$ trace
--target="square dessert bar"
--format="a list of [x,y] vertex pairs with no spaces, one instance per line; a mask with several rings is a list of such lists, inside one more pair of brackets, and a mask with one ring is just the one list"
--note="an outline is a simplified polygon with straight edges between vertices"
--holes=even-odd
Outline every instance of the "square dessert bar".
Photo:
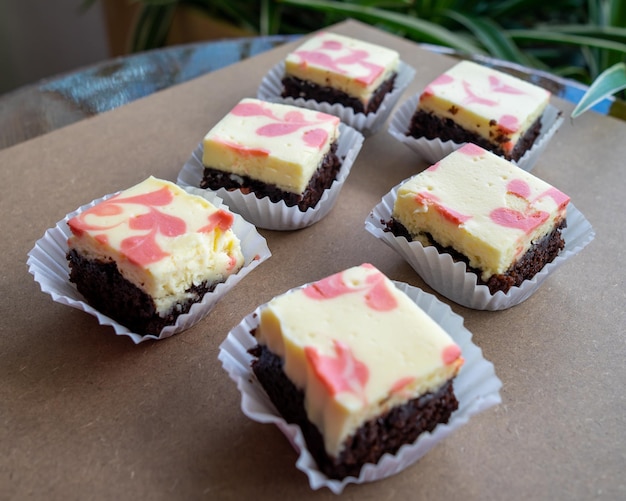
[[239,271],[244,262],[239,240],[231,229],[234,219],[233,213],[218,209],[202,197],[189,194],[171,182],[150,177],[142,182],[80,213],[67,222],[72,233],[68,241],[68,257],[70,269],[70,279],[91,306],[137,333],[158,335],[164,326],[174,324],[178,316],[189,311],[193,303],[198,302],[218,284]]
[[380,46],[333,33],[321,32],[308,40],[286,57],[282,97],[311,99],[319,102],[338,103],[352,108],[358,113],[374,113],[379,107],[386,94],[393,90],[400,60],[398,52]]
[[557,256],[564,246],[560,230],[566,226],[566,214],[569,197],[547,183],[498,156],[473,144],[468,143],[419,174],[414,176],[399,187],[389,227],[396,236],[405,236],[409,241],[418,239],[424,246],[433,245],[441,252],[450,253],[455,259],[464,261],[478,277],[478,284],[486,284],[492,294],[499,290],[506,293],[512,286],[518,286],[525,280],[530,279]]
[[439,76],[427,86],[421,94],[407,134],[417,138],[451,140],[457,143],[472,142],[509,160],[519,160],[532,146],[541,131],[541,118],[549,102],[551,92],[512,76],[470,61],[462,61]]
[[203,178],[200,187],[215,190],[222,188],[229,190],[239,189],[246,193],[252,192],[259,198],[267,196],[274,202],[284,201],[287,206],[297,206],[303,211],[315,206],[325,190],[331,186],[341,166],[341,162],[335,153],[340,132],[338,118],[330,115],[289,105],[272,103],[245,97],[204,136],[202,162],[204,166]]
[[454,394],[452,382],[463,363],[460,348],[445,331],[382,273],[370,264],[362,264],[278,296],[262,307],[258,326],[253,332],[258,345],[250,350],[253,356],[252,369],[267,394],[285,420],[300,426],[308,448],[322,472],[331,478],[358,476],[363,464],[377,463],[384,453],[394,454],[403,444],[412,443],[424,432],[433,430],[438,423],[446,423],[458,404]]

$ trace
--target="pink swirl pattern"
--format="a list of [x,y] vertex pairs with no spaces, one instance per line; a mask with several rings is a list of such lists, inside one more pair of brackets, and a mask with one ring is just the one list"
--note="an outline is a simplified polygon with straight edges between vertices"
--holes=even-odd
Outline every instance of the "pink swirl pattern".
[[469,104],[476,103],[487,106],[492,107],[497,106],[498,102],[497,101],[480,96],[474,91],[470,82],[464,81],[462,83],[466,96],[462,103]]
[[343,276],[343,272],[325,278],[308,286],[303,289],[304,294],[311,299],[318,300],[322,300],[331,299],[342,295],[369,290],[365,295],[366,305],[370,308],[377,311],[389,311],[397,308],[397,302],[395,298],[387,288],[384,281],[384,275],[370,265],[364,265],[372,268],[373,273],[367,276],[366,283],[359,287],[347,285]]
[[484,154],[485,150],[477,145],[473,143],[467,143],[458,150],[458,152],[469,156],[480,156]]
[[[465,96],[461,101],[462,104],[467,105],[476,104],[492,108],[497,108],[500,104],[499,98],[491,97],[498,94],[517,95],[523,95],[527,93],[523,90],[513,85],[505,83],[496,75],[489,75],[487,78],[487,86],[483,89],[479,82],[464,80],[460,81]],[[504,113],[494,123],[501,132],[506,135],[512,134],[518,131],[520,127],[519,119],[512,115]],[[447,74],[443,74],[439,76],[428,85],[420,96],[420,100],[434,96],[435,92],[433,87],[449,85],[457,80],[452,76]],[[513,149],[514,145],[510,141],[503,144],[504,148],[509,151]]]
[[[167,214],[157,209],[173,203],[174,195],[166,186],[155,191],[123,198],[119,194],[104,201],[69,220],[68,225],[73,234],[79,236],[88,231],[95,232],[94,238],[102,244],[108,244],[109,240],[107,231],[126,224],[133,234],[121,240],[120,249],[132,264],[144,266],[160,261],[170,255],[159,246],[157,239],[158,234],[170,238],[182,235],[187,231],[187,225],[185,221],[178,217]],[[232,226],[234,219],[232,215],[220,209],[208,217],[207,225],[201,228],[198,232],[210,232],[217,228],[224,231]],[[93,219],[103,219],[115,216],[123,216],[125,211],[124,205],[142,205],[147,211],[129,218],[120,217],[113,224],[99,224],[87,221]]]
[[494,75],[490,75],[488,78],[489,83],[492,91],[498,93],[502,93],[518,95],[525,94],[524,91],[516,87],[503,83],[500,78]]
[[513,179],[507,185],[507,192],[521,199],[525,202],[526,207],[524,211],[515,210],[508,207],[500,207],[495,209],[490,213],[490,217],[493,222],[501,226],[523,230],[527,234],[531,233],[548,219],[549,213],[534,208],[534,203],[546,197],[552,198],[560,209],[564,208],[569,201],[569,197],[553,187],[542,193],[533,199],[529,199],[531,192],[530,188],[526,182],[520,179]]
[[427,97],[431,97],[435,94],[434,87],[443,85],[447,85],[454,82],[454,78],[446,74],[440,75],[428,85],[426,87],[420,96],[420,100],[421,100]]
[[[301,65],[305,66],[309,64],[323,67],[340,74],[349,74],[349,70],[344,66],[358,65],[366,69],[368,74],[355,78],[355,81],[364,86],[372,84],[384,71],[383,67],[367,60],[372,56],[367,50],[361,49],[352,49],[344,46],[344,44],[336,40],[323,40],[318,50],[310,50],[312,51],[300,50],[293,53],[301,59]],[[346,49],[349,55],[337,56],[331,53],[340,51]]]
[[[520,199],[524,202],[525,208],[522,212],[508,207],[498,207],[492,210],[489,216],[492,222],[503,227],[518,229],[530,234],[547,220],[549,213],[535,209],[536,202],[547,197],[552,198],[560,210],[564,209],[569,202],[570,198],[559,190],[553,187],[531,199],[531,189],[527,182],[522,179],[512,179],[507,183],[506,188],[507,193]],[[473,216],[462,214],[447,206],[435,195],[427,191],[421,191],[414,195],[417,204],[431,206],[451,223],[459,225],[469,220]],[[480,157],[487,153],[484,149],[472,143],[467,143],[456,151],[458,153],[470,156]],[[431,165],[427,170],[433,172],[439,168],[440,162]]]
[[473,216],[463,214],[443,204],[437,196],[427,191],[421,191],[415,195],[415,199],[418,204],[431,206],[445,219],[456,225],[460,225],[471,219]]
[[304,348],[305,355],[316,376],[326,388],[330,395],[334,396],[339,393],[346,392],[354,394],[360,399],[365,401],[365,387],[369,378],[369,371],[367,366],[356,358],[349,346],[335,339],[333,343],[335,356],[329,356],[321,354],[314,346],[308,346]]
[[[273,121],[256,129],[255,132],[258,136],[265,137],[278,137],[293,134],[306,127],[306,129],[301,136],[303,143],[309,147],[321,149],[326,143],[328,139],[328,133],[324,130],[320,128],[310,128],[318,123],[322,123],[338,120],[334,117],[323,113],[316,113],[317,121],[307,121],[303,113],[298,110],[289,111],[282,117],[276,116],[273,111],[265,107],[261,103],[246,102],[240,103],[233,108],[230,113],[235,116],[248,117],[258,116],[265,117]],[[268,150],[258,149],[250,150],[249,147],[246,151],[250,154],[260,156],[269,154]],[[221,141],[228,146],[234,147],[223,140]],[[243,148],[235,144],[236,149],[240,150]]]

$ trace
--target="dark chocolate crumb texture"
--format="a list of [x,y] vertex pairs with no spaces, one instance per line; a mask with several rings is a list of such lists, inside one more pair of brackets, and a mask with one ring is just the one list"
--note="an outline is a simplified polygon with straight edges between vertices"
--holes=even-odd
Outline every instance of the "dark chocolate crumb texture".
[[310,81],[303,80],[293,77],[285,77],[282,81],[283,86],[282,97],[291,97],[295,99],[301,98],[306,100],[310,99],[319,102],[326,102],[332,104],[340,104],[346,107],[352,108],[356,113],[365,113],[363,114],[375,113],[379,108],[386,95],[394,89],[394,83],[397,75],[393,76],[381,84],[374,92],[368,102],[364,104],[363,101],[335,88],[328,86],[322,86]]
[[258,198],[268,197],[273,202],[284,201],[287,206],[297,206],[303,212],[316,206],[326,189],[329,189],[336,178],[342,164],[336,153],[337,144],[333,143],[329,152],[323,159],[321,164],[316,170],[303,193],[295,193],[282,190],[275,186],[249,177],[226,172],[205,166],[200,187],[207,189],[216,190],[223,188],[230,191],[239,189],[244,193],[253,193]]
[[434,245],[442,253],[450,253],[454,259],[465,261],[469,270],[478,276],[477,284],[487,284],[492,294],[498,291],[505,292],[531,278],[545,266],[556,258],[565,245],[560,231],[566,227],[566,216],[569,197],[552,186],[504,159],[472,143],[468,143],[430,167],[406,181],[398,189],[390,221],[382,222],[394,235],[421,242],[425,246]]
[[334,116],[289,105],[265,102],[257,99],[246,98],[242,100],[207,133],[203,141],[202,163],[205,167],[200,187],[215,190],[221,188],[232,190],[238,189],[246,193],[252,192],[259,198],[268,197],[274,202],[284,200],[288,206],[298,206],[302,212],[317,204],[324,191],[332,185],[341,166],[341,160],[336,156],[337,144],[340,136],[339,119]]
[[463,363],[460,349],[446,332],[380,271],[369,264],[362,264],[278,296],[261,308],[258,326],[251,332],[258,344],[249,351],[253,356],[251,367],[258,381],[285,420],[300,426],[307,446],[321,471],[331,478],[341,479],[347,476],[357,476],[366,463],[376,464],[385,453],[395,454],[402,445],[413,443],[421,433],[433,430],[439,423],[446,423],[459,404],[454,396],[452,381]]
[[385,96],[393,90],[400,62],[398,52],[381,46],[334,33],[320,32],[310,38],[286,57],[282,96],[287,97],[310,99],[320,102],[337,103],[353,109],[358,113],[372,113],[377,111]]
[[298,425],[302,430],[306,443],[320,470],[330,478],[340,479],[350,476],[358,477],[361,469],[367,463],[376,464],[385,453],[395,454],[402,445],[413,443],[422,433],[431,431],[440,423],[447,423],[452,413],[459,407],[450,380],[433,393],[428,393],[385,411],[380,415],[365,422],[350,436],[346,439],[343,449],[337,457],[330,456],[325,450],[323,437],[319,430],[307,417],[304,405],[304,393],[295,386],[284,374],[282,360],[264,347],[258,346],[250,351],[256,358],[252,364],[253,371],[274,405],[287,422]]
[[509,160],[519,160],[534,144],[541,132],[542,118],[549,103],[550,94],[547,90],[507,74],[470,61],[461,61],[429,83],[419,97],[419,101],[406,134],[418,138],[449,140],[459,143],[474,143]]
[[91,306],[137,333],[158,335],[164,326],[174,324],[178,316],[189,311],[193,303],[198,302],[219,283],[240,270],[244,263],[240,242],[231,228],[234,221],[233,214],[223,209],[219,209],[203,198],[188,193],[173,183],[150,177],[144,181],[82,212],[67,222],[72,234],[68,240],[68,257],[70,269],[70,279]]

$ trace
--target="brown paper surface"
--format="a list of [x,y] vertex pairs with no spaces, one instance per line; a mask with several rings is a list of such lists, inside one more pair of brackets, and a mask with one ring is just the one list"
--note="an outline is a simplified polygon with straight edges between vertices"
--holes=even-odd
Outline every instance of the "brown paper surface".
[[[335,497],[329,490],[311,491],[306,476],[294,467],[295,453],[276,427],[251,422],[239,409],[240,395],[217,360],[218,346],[230,329],[259,304],[288,289],[362,262],[371,262],[393,278],[431,291],[398,255],[363,229],[368,212],[392,186],[424,166],[410,149],[396,142],[384,129],[366,140],[336,206],[327,218],[309,228],[293,232],[263,231],[273,255],[227,295],[204,321],[188,331],[167,340],[136,345],[82,312],[58,304],[40,290],[26,268],[27,253],[38,239],[64,215],[100,196],[125,188],[152,175],[175,181],[180,169],[207,130],[242,97],[253,96],[264,73],[291,49],[294,43],[0,152],[2,233],[1,245],[0,398],[0,499],[302,499]],[[502,312],[472,311],[451,303],[502,380],[502,404],[480,414],[404,472],[380,482],[347,487],[342,494],[345,499],[617,499],[626,493],[626,404],[622,383],[626,380],[624,331],[626,271],[623,265],[626,208],[624,170],[626,123],[589,112],[573,122],[568,118],[573,104],[553,99],[567,118],[532,172],[567,193],[597,231],[595,241],[550,276],[536,294],[520,305]],[[334,26],[335,31],[396,48],[418,73],[400,103],[453,63],[450,57],[432,54],[407,41],[355,22]]]

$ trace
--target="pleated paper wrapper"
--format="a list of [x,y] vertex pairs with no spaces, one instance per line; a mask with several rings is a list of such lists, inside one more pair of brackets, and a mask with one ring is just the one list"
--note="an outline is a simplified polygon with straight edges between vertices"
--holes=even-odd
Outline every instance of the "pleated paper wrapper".
[[365,222],[366,230],[392,248],[409,263],[421,278],[432,288],[449,299],[465,307],[480,310],[503,310],[519,304],[529,298],[551,274],[593,240],[595,233],[591,225],[570,201],[567,211],[567,227],[561,231],[566,246],[554,260],[546,265],[532,279],[523,281],[520,286],[513,287],[505,294],[501,290],[492,295],[487,285],[477,285],[477,275],[467,271],[465,263],[456,261],[447,253],[441,253],[433,246],[424,246],[418,241],[409,242],[405,237],[397,237],[391,232],[386,230],[385,222],[390,221],[399,186],[404,185],[404,181],[393,188],[370,213]]
[[[232,229],[240,240],[244,259],[244,266],[235,274],[228,277],[226,281],[217,285],[213,291],[205,294],[201,302],[193,304],[188,313],[180,315],[174,324],[163,328],[160,333],[142,335],[133,332],[128,328],[90,306],[69,280],[69,267],[66,255],[68,251],[67,239],[72,235],[66,221],[116,194],[110,194],[83,206],[68,215],[47,231],[28,254],[27,264],[31,273],[43,292],[50,295],[54,301],[83,311],[95,317],[101,325],[111,326],[117,335],[129,336],[135,344],[150,340],[160,340],[181,332],[191,327],[207,316],[219,300],[233,288],[255,268],[270,257],[271,253],[264,238],[258,233],[255,227],[235,213]],[[208,193],[203,190],[188,188],[186,191],[203,197],[219,208],[228,209],[219,197],[212,193]]]
[[[445,141],[438,139],[415,138],[407,135],[412,117],[419,101],[419,93],[408,99],[398,107],[391,119],[388,129],[389,134],[399,141],[407,146],[430,164],[433,164],[467,143],[457,143],[451,140]],[[511,162],[526,171],[531,171],[537,161],[562,123],[563,122],[562,113],[552,105],[548,105],[542,116],[541,129],[540,133],[530,149],[518,160]]]
[[352,108],[341,105],[324,102],[320,102],[310,99],[286,97],[281,96],[283,88],[282,79],[284,75],[285,67],[284,61],[280,61],[270,70],[263,79],[257,91],[257,97],[265,101],[289,104],[330,114],[339,117],[341,121],[360,131],[366,136],[376,133],[383,125],[391,113],[404,91],[414,78],[415,74],[415,69],[400,60],[400,62],[393,90],[387,94],[376,112],[366,114],[355,112]]
[[229,376],[236,383],[241,395],[241,407],[244,414],[256,422],[274,424],[282,431],[297,453],[296,468],[305,473],[312,489],[319,489],[325,487],[338,495],[350,483],[363,483],[377,481],[394,475],[414,464],[439,442],[469,421],[472,416],[501,402],[500,391],[502,383],[496,375],[493,364],[484,358],[481,349],[472,343],[472,334],[463,326],[463,318],[453,312],[450,307],[426,292],[402,282],[394,282],[397,287],[404,292],[445,330],[461,348],[465,362],[454,381],[454,390],[459,406],[447,424],[440,424],[431,432],[422,433],[414,443],[403,445],[395,455],[385,454],[377,464],[365,464],[358,477],[348,477],[341,480],[329,478],[319,470],[307,448],[302,432],[298,426],[287,423],[280,415],[255,377],[250,365],[253,358],[247,351],[257,344],[250,331],[257,327],[261,306],[242,320],[228,335],[221,345],[218,357]]
[[[338,198],[344,183],[352,168],[353,164],[361,149],[364,139],[360,132],[344,124],[339,124],[340,132],[336,154],[342,160],[342,164],[335,180],[330,188],[326,189],[316,206],[303,212],[296,206],[289,207],[283,201],[277,202],[272,202],[269,197],[257,198],[254,193],[244,193],[238,189],[230,191],[223,188],[214,191],[233,211],[260,228],[283,231],[295,230],[311,226],[326,216],[334,206]],[[204,166],[202,162],[203,146],[201,142],[178,174],[177,184],[184,187],[199,187],[203,176]]]

